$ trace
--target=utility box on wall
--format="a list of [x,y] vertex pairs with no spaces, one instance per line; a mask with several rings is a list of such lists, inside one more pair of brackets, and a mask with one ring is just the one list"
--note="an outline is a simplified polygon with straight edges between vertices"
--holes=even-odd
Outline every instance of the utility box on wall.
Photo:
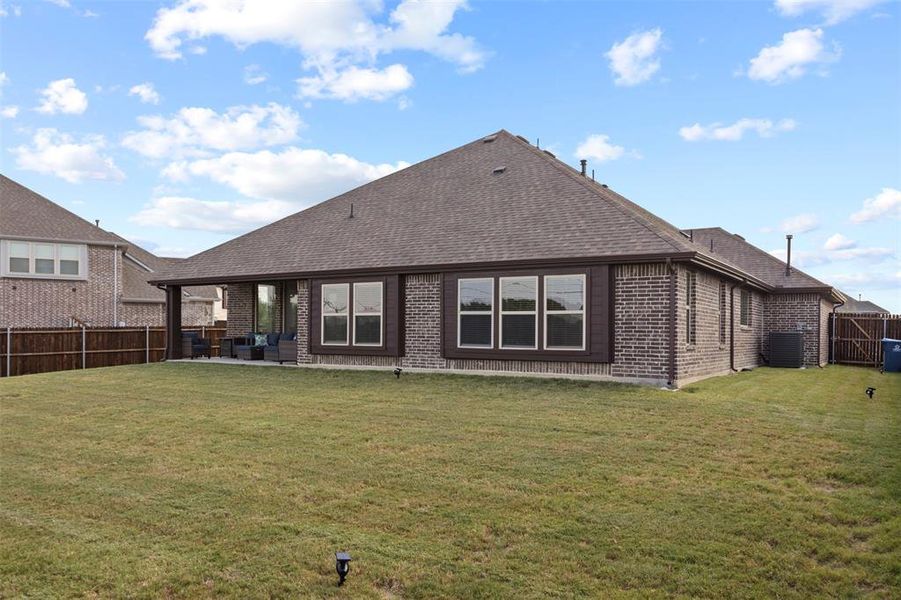
[[769,366],[773,367],[794,368],[799,368],[803,367],[804,361],[803,334],[800,332],[771,332],[769,335]]

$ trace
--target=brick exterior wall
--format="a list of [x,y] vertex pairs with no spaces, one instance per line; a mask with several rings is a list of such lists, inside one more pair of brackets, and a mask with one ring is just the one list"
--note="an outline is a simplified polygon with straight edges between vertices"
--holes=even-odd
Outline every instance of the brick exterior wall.
[[764,317],[765,307],[765,298],[762,293],[751,290],[751,326],[741,326],[741,288],[737,287],[731,292],[734,299],[734,333],[735,337],[734,348],[734,369],[739,370],[746,368],[754,368],[761,365],[761,354],[765,337],[765,321]]
[[[816,294],[773,294],[768,297],[766,307],[766,332],[791,331],[802,331],[804,341],[804,365],[810,367],[824,364],[828,358],[828,314],[831,310],[831,305]],[[763,346],[764,355],[768,354],[768,339],[764,338]]]
[[66,327],[73,316],[93,326],[115,326],[114,312],[115,298],[120,297],[122,277],[118,277],[120,289],[114,294],[115,251],[112,247],[100,246],[88,246],[88,279],[75,281],[19,278],[0,278],[0,327]]
[[669,273],[665,264],[657,264],[617,265],[614,270],[614,360],[611,370],[612,376],[628,378],[647,378],[665,382],[669,375]]
[[402,367],[439,369],[447,367],[447,362],[442,356],[440,332],[441,328],[441,279],[440,274],[406,275],[404,288],[405,300],[404,308],[405,326],[405,355],[402,359]]
[[[713,375],[730,373],[729,355],[728,323],[728,301],[729,285],[720,277],[712,273],[692,269],[679,264],[676,269],[676,376],[679,383]],[[693,316],[694,342],[690,343],[688,336],[687,313],[686,308],[689,303],[687,289],[690,272],[694,274],[695,283],[694,288]],[[725,283],[725,303],[721,302],[721,287]],[[725,326],[725,336],[721,339],[721,324]]]
[[228,304],[229,312],[227,324],[227,334],[231,336],[244,335],[252,331],[254,322],[253,309],[254,305],[253,298],[254,285],[250,283],[228,283]]
[[309,315],[310,289],[310,284],[309,280],[298,280],[297,285],[298,292],[297,313],[297,364],[308,364],[312,362],[312,356],[309,351],[310,331]]
[[[165,326],[166,310],[166,303],[152,303],[126,302],[121,305],[119,319],[129,326],[149,326],[156,327]],[[182,326],[213,326],[213,306],[211,302],[183,301],[182,306]]]

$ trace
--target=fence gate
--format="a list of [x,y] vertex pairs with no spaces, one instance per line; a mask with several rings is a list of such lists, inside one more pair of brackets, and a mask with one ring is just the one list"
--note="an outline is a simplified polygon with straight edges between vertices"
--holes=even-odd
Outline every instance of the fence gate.
[[833,363],[874,366],[879,366],[883,363],[882,338],[901,339],[901,315],[881,315],[862,313],[833,313],[830,323],[830,352]]

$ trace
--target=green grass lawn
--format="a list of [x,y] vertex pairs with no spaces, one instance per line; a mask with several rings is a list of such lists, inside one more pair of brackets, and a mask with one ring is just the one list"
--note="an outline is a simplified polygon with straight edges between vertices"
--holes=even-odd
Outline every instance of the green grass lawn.
[[[602,596],[824,597],[899,597],[901,587],[901,377],[860,368],[797,371],[764,369],[705,381],[677,392],[599,383],[438,375],[405,375],[398,381],[389,373],[178,364],[157,364],[0,379],[0,597],[241,597],[500,598]],[[354,557],[347,585],[337,589],[333,552],[347,548]],[[875,400],[866,399],[864,388],[877,387]]]

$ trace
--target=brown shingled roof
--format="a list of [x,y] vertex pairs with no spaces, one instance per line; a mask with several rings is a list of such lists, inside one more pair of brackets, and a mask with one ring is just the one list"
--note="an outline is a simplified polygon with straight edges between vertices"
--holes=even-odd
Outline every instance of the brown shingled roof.
[[0,174],[0,237],[24,238],[37,240],[77,242],[100,245],[111,245],[120,242],[106,231],[47,199],[43,196]]
[[832,287],[792,266],[791,275],[786,275],[786,263],[767,252],[751,244],[741,237],[718,227],[713,228],[691,229],[693,241],[709,252],[711,240],[713,244],[713,255],[723,258],[730,263],[774,287],[791,289],[808,288],[828,289]]
[[431,267],[481,263],[612,257],[652,257],[704,254],[703,249],[691,243],[678,229],[510,133],[503,130],[377,180],[189,258],[160,276],[160,282],[225,281],[263,276]]

